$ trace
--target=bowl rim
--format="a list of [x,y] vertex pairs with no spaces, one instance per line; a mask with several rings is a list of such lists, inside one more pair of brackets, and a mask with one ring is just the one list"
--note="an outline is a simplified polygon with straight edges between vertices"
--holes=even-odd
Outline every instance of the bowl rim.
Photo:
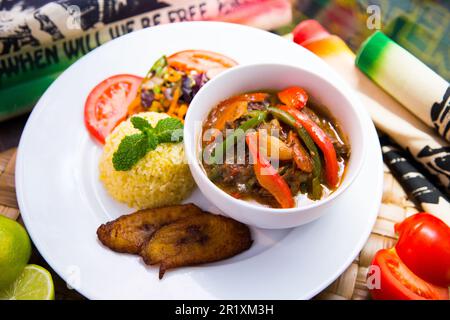
[[[190,170],[195,172],[193,173],[194,179],[199,176],[214,193],[238,206],[242,206],[248,209],[281,216],[308,211],[330,203],[344,193],[355,180],[359,174],[366,156],[366,148],[364,136],[362,140],[360,154],[360,159],[356,164],[352,176],[348,177],[348,173],[344,176],[347,176],[341,185],[327,197],[308,204],[291,208],[274,208],[256,204],[251,202],[234,198],[211,181],[197,158],[198,149],[196,144],[195,125],[190,125],[192,121],[191,116],[193,110],[199,95],[205,94],[211,86],[225,78],[228,74],[242,72],[248,69],[263,67],[288,68],[295,69],[308,75],[308,77],[314,77],[334,88],[347,102],[358,120],[357,124],[363,136],[367,135],[362,127],[362,117],[361,112],[357,106],[357,100],[352,91],[335,84],[323,76],[310,70],[304,68],[298,65],[294,65],[285,63],[269,63],[255,63],[236,66],[224,71],[207,82],[197,93],[191,102],[185,117],[184,134],[183,142],[185,147],[185,152]],[[208,114],[214,107],[214,106],[209,109]],[[193,139],[193,145],[190,144]]]

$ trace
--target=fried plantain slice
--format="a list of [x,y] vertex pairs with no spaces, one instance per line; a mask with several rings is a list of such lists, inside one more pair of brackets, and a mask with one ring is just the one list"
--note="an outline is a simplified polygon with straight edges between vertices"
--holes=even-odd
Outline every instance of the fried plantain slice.
[[222,216],[211,214],[204,214],[185,218],[165,226],[155,232],[148,242],[142,248],[141,255],[145,263],[151,265],[160,263],[159,278],[162,278],[166,270],[178,267],[198,264],[216,261],[228,258],[248,249],[251,245],[252,241],[249,228],[245,225],[232,219]]
[[193,204],[178,205],[151,209],[137,211],[137,212],[122,216],[117,219],[101,225],[97,231],[98,238],[107,247],[117,252],[137,254],[140,252],[142,246],[153,234],[157,230],[161,227],[183,218],[203,214],[202,210]]

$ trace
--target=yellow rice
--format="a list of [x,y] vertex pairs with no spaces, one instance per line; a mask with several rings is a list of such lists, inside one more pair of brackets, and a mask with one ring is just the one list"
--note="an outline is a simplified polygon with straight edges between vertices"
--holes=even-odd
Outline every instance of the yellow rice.
[[[122,202],[133,208],[140,209],[151,208],[179,203],[189,195],[194,186],[194,181],[191,175],[185,156],[183,143],[167,143],[159,144],[155,150],[151,151],[128,171],[116,171],[113,166],[112,158],[122,139],[127,135],[138,133],[129,120],[118,125],[107,138],[99,164],[100,178],[109,194],[118,201]],[[153,127],[161,119],[168,117],[166,113],[146,112],[136,115],[147,119]]]

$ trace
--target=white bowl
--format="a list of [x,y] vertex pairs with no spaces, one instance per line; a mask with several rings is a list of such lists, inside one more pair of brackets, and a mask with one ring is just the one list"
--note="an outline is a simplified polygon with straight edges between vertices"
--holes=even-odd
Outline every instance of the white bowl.
[[[255,64],[235,67],[222,73],[208,82],[197,94],[191,103],[185,119],[184,134],[184,145],[191,172],[198,186],[202,192],[210,201],[227,215],[240,222],[261,228],[278,229],[295,227],[309,222],[318,218],[326,212],[332,211],[333,203],[337,197],[345,192],[359,173],[365,156],[364,132],[360,113],[353,97],[348,96],[349,92],[343,92],[325,78],[311,72],[295,66],[279,64]],[[327,197],[309,204],[287,209],[270,208],[243,200],[236,199],[222,190],[209,180],[201,163],[201,146],[202,124],[212,109],[221,101],[240,93],[265,89],[280,90],[293,85],[303,87],[309,95],[327,108],[339,123],[351,146],[351,154],[343,181],[336,191]]]

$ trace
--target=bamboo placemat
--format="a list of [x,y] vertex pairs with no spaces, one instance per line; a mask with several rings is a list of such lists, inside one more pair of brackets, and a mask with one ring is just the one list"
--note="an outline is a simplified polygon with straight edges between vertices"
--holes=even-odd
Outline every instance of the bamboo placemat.
[[[408,200],[406,195],[402,188],[389,171],[385,165],[384,172],[384,186],[382,202],[375,225],[367,242],[357,257],[342,275],[326,289],[315,298],[318,299],[330,299],[334,300],[351,299],[370,299],[365,280],[368,267],[374,255],[379,249],[392,247],[396,240],[396,236],[394,232],[394,224],[402,220],[406,217],[418,211],[412,202]],[[19,220],[21,222],[15,193],[14,176],[16,148],[0,153],[0,214]],[[42,266],[48,269],[52,274],[55,285],[55,289],[56,299],[83,299],[83,297],[74,290],[68,289],[65,283],[50,267],[44,260],[34,247],[30,263],[34,263]]]

